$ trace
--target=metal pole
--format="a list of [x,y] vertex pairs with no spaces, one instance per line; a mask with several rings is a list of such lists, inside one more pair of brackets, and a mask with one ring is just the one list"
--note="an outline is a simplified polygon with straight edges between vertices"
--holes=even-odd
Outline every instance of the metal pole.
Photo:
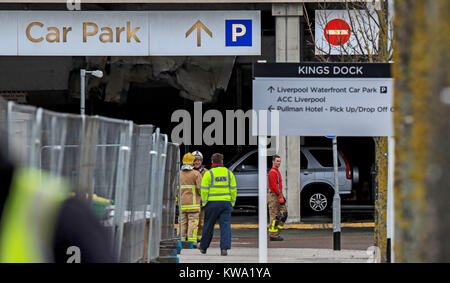
[[259,263],[267,263],[268,252],[267,251],[267,137],[268,131],[267,127],[268,123],[267,119],[268,111],[264,110],[260,110],[257,118],[258,120],[258,186],[259,190],[258,195],[258,209],[259,213],[258,217],[259,221]]
[[[394,179],[395,155],[395,141],[394,137],[388,137],[388,184],[387,223],[387,250],[386,259],[387,263],[394,262],[394,251],[393,247],[394,231]],[[394,23],[395,11],[395,0],[390,0],[388,3],[388,28],[392,27]],[[389,42],[392,46],[392,37]],[[394,33],[392,30],[392,35],[389,36],[394,37],[393,32]]]
[[158,168],[157,165],[159,149],[159,137],[160,129],[156,128],[155,132],[153,134],[152,150],[149,152],[152,157],[151,163],[150,196],[150,207],[149,230],[148,236],[147,257],[147,263],[151,262],[151,256],[153,251],[152,247],[153,243],[152,240],[154,240],[152,236],[153,232],[153,220],[155,212],[154,213],[155,208],[154,208],[156,201],[154,200],[155,196],[157,172]]
[[177,192],[178,196],[178,216],[179,236],[179,241],[183,240],[182,239],[182,228],[181,202],[181,181],[180,177],[181,163],[181,154],[180,149],[178,149],[177,156],[177,176],[178,188]]
[[388,185],[387,208],[387,246],[386,261],[391,264],[393,257],[393,250],[392,241],[394,233],[393,234],[394,226],[394,191],[393,193],[394,185],[394,175],[395,157],[394,153],[395,147],[395,141],[393,137],[388,137]]
[[267,141],[267,136],[259,136],[258,164],[259,172],[258,176],[259,192],[258,202],[259,212],[259,263],[267,263],[267,199],[267,147],[266,149]]
[[339,193],[338,172],[338,162],[337,141],[337,137],[333,137],[333,156],[334,170],[335,184],[334,188],[333,207],[333,249],[336,251],[341,250],[341,224],[340,226],[341,220],[341,201]]
[[85,114],[85,79],[86,71],[85,69],[81,69],[80,72],[80,114],[83,115]]

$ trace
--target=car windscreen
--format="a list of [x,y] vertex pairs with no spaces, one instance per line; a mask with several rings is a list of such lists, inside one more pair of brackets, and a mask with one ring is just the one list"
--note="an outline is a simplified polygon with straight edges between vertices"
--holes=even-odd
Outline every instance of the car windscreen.
[[[257,170],[258,168],[258,152],[256,151],[251,154],[244,159],[239,165],[243,165],[248,166],[246,170],[244,171],[250,171]],[[225,167],[229,168],[243,156],[247,155],[245,154],[236,154],[230,161],[225,164]],[[272,158],[273,157],[269,156],[266,158],[267,162],[267,168],[269,171],[272,167]]]
[[225,167],[229,168],[231,166],[240,158],[244,155],[246,154],[238,153],[234,155],[230,160],[225,163]]
[[[322,167],[333,167],[333,152],[330,148],[330,150],[324,149],[310,149],[309,151],[313,156],[319,163]],[[339,158],[338,159],[338,167],[340,167],[341,166]]]

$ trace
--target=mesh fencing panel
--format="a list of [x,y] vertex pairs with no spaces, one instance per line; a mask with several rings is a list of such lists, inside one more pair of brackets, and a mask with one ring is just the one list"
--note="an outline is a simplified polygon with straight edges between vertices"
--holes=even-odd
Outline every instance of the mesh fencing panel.
[[161,134],[158,127],[155,132],[153,137],[154,142],[152,152],[151,178],[150,193],[149,216],[149,226],[148,253],[147,260],[150,261],[156,259],[159,255],[159,249],[161,240],[162,224],[162,208],[164,177],[166,161],[168,140],[167,135]]
[[17,165],[22,166],[27,166],[38,167],[39,141],[41,111],[34,107],[14,104],[12,101],[8,103],[7,117],[8,121],[7,125],[8,135],[8,151],[12,160],[14,160]]
[[[107,218],[102,222],[109,230],[117,260],[120,260],[124,224],[129,218],[126,208],[128,193],[128,182],[129,176],[132,135],[132,124],[124,121],[99,117],[93,118],[88,118],[88,123],[91,119],[96,121],[98,125],[98,132],[93,134],[96,135],[97,141],[95,156],[95,162],[93,191],[94,205],[99,206],[98,211],[106,211],[105,215]],[[108,209],[113,209],[113,211],[108,211]]]
[[[63,176],[71,185],[73,196],[89,203],[94,213],[108,232],[109,241],[118,261],[125,262],[140,262],[147,252],[147,261],[156,259],[159,255],[160,241],[175,238],[175,201],[179,156],[179,147],[169,142],[167,135],[161,134],[158,129],[153,133],[154,127],[150,125],[136,125],[129,121],[119,120],[96,116],[92,117],[49,111],[29,106],[17,105],[11,102],[7,104],[0,101],[0,127],[6,128],[9,151],[19,165],[40,168],[55,176]],[[146,217],[149,221],[148,238],[146,238]],[[147,250],[143,247],[148,239]]]
[[128,201],[126,209],[127,217],[124,226],[121,259],[122,262],[139,262],[143,260],[144,253],[147,202],[148,202],[150,191],[150,167],[151,159],[150,152],[152,148],[152,141],[153,126],[147,125],[139,126],[134,124],[132,145],[133,147],[130,163],[130,177],[128,195]]
[[160,154],[159,152],[160,144],[160,131],[158,127],[153,135],[153,141],[151,153],[151,165],[150,169],[151,173],[150,182],[150,195],[148,207],[148,211],[149,225],[148,232],[147,263],[155,259],[159,256],[159,246],[155,245],[156,237],[158,232],[158,228],[156,224],[157,212],[157,192],[159,173],[158,175]]
[[[159,151],[160,155],[158,175],[159,174],[158,180],[157,195],[156,200],[158,205],[155,207],[157,212],[156,225],[159,231],[156,235],[156,240],[155,238],[154,244],[159,247],[162,237],[163,219],[162,215],[164,202],[163,203],[164,185],[164,180],[166,164],[167,157],[168,139],[167,135],[163,134],[160,135],[161,139]],[[158,254],[159,257],[159,251]]]
[[7,102],[0,97],[0,154],[4,154],[5,158],[8,151],[8,138],[7,125],[8,127],[7,120],[7,113],[8,115],[7,106]]
[[179,162],[179,146],[169,142],[167,150],[167,157],[166,161],[163,191],[162,221],[162,228],[161,241],[168,241],[177,239],[177,232],[175,228],[176,211],[176,207],[177,191],[179,170],[178,169],[180,165]]
[[44,110],[42,114],[39,155],[38,167],[45,170],[56,176],[64,176],[70,183],[72,188],[77,188],[79,183],[79,165],[80,147],[81,139],[80,134],[82,127],[82,120],[80,116]]

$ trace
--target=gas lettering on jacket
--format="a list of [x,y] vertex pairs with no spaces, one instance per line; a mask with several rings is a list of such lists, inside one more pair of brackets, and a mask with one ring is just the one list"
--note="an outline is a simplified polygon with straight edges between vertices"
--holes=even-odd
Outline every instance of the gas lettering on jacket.
[[215,182],[226,182],[227,181],[227,177],[225,176],[221,176],[219,177],[215,177]]

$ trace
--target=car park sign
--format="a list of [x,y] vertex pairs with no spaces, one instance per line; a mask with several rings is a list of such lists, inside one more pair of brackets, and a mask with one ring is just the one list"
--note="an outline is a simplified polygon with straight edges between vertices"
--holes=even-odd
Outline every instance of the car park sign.
[[[203,55],[261,55],[260,11],[160,11],[150,15],[150,54],[154,56]],[[188,34],[187,31],[191,28],[194,23],[198,24],[194,32]],[[167,27],[171,27],[169,31]]]
[[252,39],[252,20],[225,20],[226,34],[226,46],[253,46]]
[[279,125],[277,129],[282,136],[393,136],[393,81],[391,77],[390,64],[350,63],[267,63],[254,65],[253,98],[253,110],[279,111]]
[[261,55],[261,26],[260,11],[75,11],[0,11],[0,55],[39,56],[166,56]]

